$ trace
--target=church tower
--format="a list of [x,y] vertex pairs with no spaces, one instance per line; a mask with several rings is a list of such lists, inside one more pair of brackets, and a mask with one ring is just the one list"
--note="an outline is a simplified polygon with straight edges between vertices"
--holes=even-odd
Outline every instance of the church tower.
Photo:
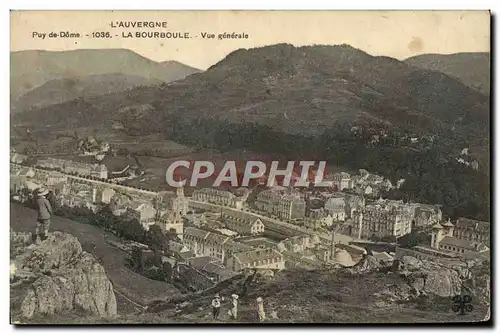
[[357,238],[360,239],[362,238],[363,226],[363,214],[362,210],[357,211],[358,210],[353,211],[353,224],[355,225],[355,229],[352,231],[357,230]]
[[453,235],[454,230],[454,226],[451,222],[450,218],[448,218],[448,220],[443,224],[441,225],[444,227],[443,231],[445,236],[449,236],[452,237]]
[[181,185],[181,187],[178,187],[176,190],[177,199],[178,198],[184,198],[184,189]]
[[176,218],[176,220],[187,213],[188,209],[188,200],[184,195],[184,191],[183,187],[178,187],[176,190],[176,197],[172,200],[172,204],[171,209],[172,212]]

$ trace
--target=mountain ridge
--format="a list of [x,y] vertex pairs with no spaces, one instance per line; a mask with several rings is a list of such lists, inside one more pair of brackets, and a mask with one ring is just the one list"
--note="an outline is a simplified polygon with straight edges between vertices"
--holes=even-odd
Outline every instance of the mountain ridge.
[[490,94],[490,52],[461,52],[463,53],[445,54],[423,54],[405,59],[404,62],[420,68],[442,72],[461,81],[466,85],[477,90],[486,95]]
[[50,80],[28,92],[12,103],[13,112],[20,112],[24,110],[28,110],[47,107],[54,104],[60,104],[72,100],[80,98],[89,98],[128,90],[138,86],[144,85],[148,86],[161,84],[163,81],[156,79],[148,79],[143,77],[137,76],[126,75],[118,73],[110,73],[108,74],[101,74],[70,78],[62,78]]
[[53,79],[74,78],[83,76],[116,73],[127,75],[143,77],[147,79],[155,79],[169,82],[185,78],[184,69],[175,68],[171,69],[128,49],[76,49],[78,50],[60,51],[31,50],[10,52],[10,61],[11,98],[15,100],[35,88]]
[[[367,121],[427,132],[467,128],[484,129],[484,122],[489,122],[489,102],[486,97],[453,78],[439,72],[422,70],[392,58],[373,56],[347,45],[294,47],[288,44],[279,44],[260,48],[235,50],[203,73],[196,74],[160,87],[139,87],[126,94],[121,93],[85,100],[85,108],[90,111],[84,116],[87,122],[107,122],[118,109],[136,104],[152,104],[156,110],[151,119],[152,128],[161,131],[161,127],[168,122],[168,118],[182,115],[182,119],[223,119],[233,122],[255,122],[285,132],[320,133],[329,127],[340,122],[354,123]],[[46,109],[47,114],[61,113],[62,109],[77,111],[80,107],[75,102]],[[77,116],[74,125],[79,125]],[[48,114],[47,122],[52,122]]]

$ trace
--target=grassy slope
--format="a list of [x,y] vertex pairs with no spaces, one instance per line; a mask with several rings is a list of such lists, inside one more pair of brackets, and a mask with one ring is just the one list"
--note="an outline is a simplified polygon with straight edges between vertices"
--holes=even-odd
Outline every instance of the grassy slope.
[[[475,301],[473,312],[460,316],[451,310],[451,298],[427,297],[419,301],[409,302],[400,304],[394,303],[379,307],[374,304],[375,298],[373,294],[395,284],[401,284],[399,278],[385,274],[371,274],[352,276],[330,271],[311,271],[291,270],[279,274],[276,278],[258,282],[251,287],[247,295],[240,298],[238,307],[239,323],[258,323],[255,300],[258,295],[264,299],[268,323],[349,323],[353,324],[368,323],[430,323],[453,322],[474,322],[482,320],[486,311],[485,305]],[[67,318],[56,317],[51,319],[38,319],[42,323],[89,323],[90,321],[98,323],[121,323],[125,324],[154,323],[164,324],[175,323],[236,323],[229,319],[227,312],[230,307],[227,301],[223,303],[220,321],[212,321],[210,314],[210,303],[212,293],[205,296],[190,298],[191,304],[177,314],[174,307],[161,311],[153,311],[149,313],[134,312],[130,314],[121,314],[115,319],[93,319],[77,317]],[[227,297],[230,293],[237,292],[233,287],[221,291],[221,295]],[[278,318],[272,318],[271,314],[274,310]]]

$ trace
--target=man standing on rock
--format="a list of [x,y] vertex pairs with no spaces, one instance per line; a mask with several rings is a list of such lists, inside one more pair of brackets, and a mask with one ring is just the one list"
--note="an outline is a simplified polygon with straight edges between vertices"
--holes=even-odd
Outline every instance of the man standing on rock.
[[[50,224],[50,218],[52,214],[52,208],[50,203],[45,196],[48,194],[48,190],[42,187],[37,190],[37,196],[35,201],[37,209],[38,215],[37,219],[35,237],[36,235],[36,242],[39,243],[41,238],[42,241],[48,238],[48,232]],[[42,231],[39,230],[42,229]]]

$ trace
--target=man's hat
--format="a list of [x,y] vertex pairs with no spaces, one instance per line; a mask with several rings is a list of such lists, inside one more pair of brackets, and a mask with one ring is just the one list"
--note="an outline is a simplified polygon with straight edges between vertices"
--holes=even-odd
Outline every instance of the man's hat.
[[37,191],[37,195],[39,196],[43,196],[48,194],[49,192],[46,188],[42,187],[40,188],[38,188]]

